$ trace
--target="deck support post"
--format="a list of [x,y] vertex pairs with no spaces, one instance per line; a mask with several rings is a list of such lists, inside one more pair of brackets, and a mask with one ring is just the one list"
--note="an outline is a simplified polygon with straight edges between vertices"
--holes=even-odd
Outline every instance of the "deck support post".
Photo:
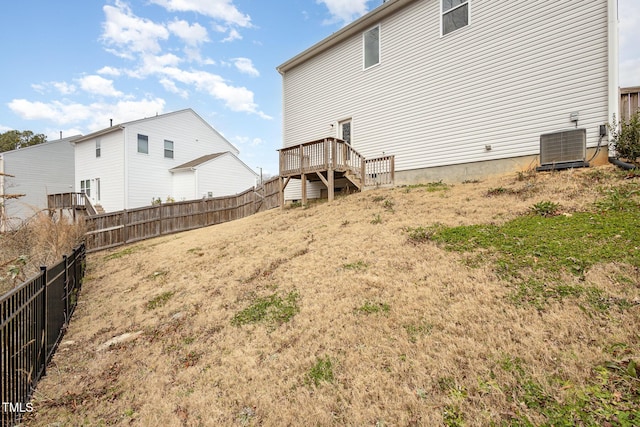
[[334,171],[335,170],[331,169],[327,171],[328,185],[328,201],[331,202],[334,200]]
[[283,209],[285,208],[284,191],[289,182],[291,178],[292,177],[287,177],[286,179],[280,176],[279,181],[280,185],[280,189],[279,200],[280,208]]
[[306,176],[303,172],[301,175],[301,191],[302,201],[302,205],[306,205],[307,203],[307,181]]

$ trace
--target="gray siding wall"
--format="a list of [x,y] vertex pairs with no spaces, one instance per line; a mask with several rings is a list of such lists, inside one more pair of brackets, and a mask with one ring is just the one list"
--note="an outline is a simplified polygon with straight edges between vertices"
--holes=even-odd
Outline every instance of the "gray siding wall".
[[283,131],[285,147],[337,134],[337,121],[352,117],[353,146],[368,158],[384,154],[396,154],[396,171],[538,154],[540,134],[573,127],[569,119],[571,112],[580,112],[579,127],[587,128],[587,146],[596,146],[598,139],[598,126],[607,122],[608,75],[607,70],[607,0],[561,2],[520,0],[509,1],[471,0],[471,25],[440,37],[440,0],[419,0],[380,22],[381,64],[363,71],[362,34],[357,35],[285,73],[283,77]]
[[38,145],[1,153],[5,160],[5,173],[16,177],[5,177],[5,194],[26,194],[22,198],[6,201],[6,213],[13,224],[20,220],[27,219],[39,210],[47,208],[47,194],[69,192],[73,191],[74,179],[74,154],[73,147],[68,139],[52,141]]

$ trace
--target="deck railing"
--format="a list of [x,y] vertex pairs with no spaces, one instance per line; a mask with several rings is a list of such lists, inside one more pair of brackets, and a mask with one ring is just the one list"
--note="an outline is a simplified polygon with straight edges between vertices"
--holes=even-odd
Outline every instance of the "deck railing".
[[395,159],[393,155],[387,155],[376,158],[365,160],[365,180],[364,185],[368,187],[373,186],[393,185],[395,178]]
[[332,170],[338,172],[349,172],[362,182],[367,187],[393,184],[395,177],[394,155],[387,155],[372,159],[366,159],[349,144],[342,140],[335,138],[326,138],[321,140],[314,141],[286,148],[280,149],[280,177],[293,177],[301,175]]
[[344,141],[336,138],[325,138],[325,139],[304,143],[296,146],[280,149],[280,176],[285,177],[331,170],[344,172],[348,171],[358,176],[361,175],[362,162],[364,161],[364,157]]
[[49,210],[62,209],[79,209],[86,210],[88,215],[96,215],[97,211],[87,196],[83,193],[68,192],[70,193],[65,193],[51,194],[47,195],[47,205]]

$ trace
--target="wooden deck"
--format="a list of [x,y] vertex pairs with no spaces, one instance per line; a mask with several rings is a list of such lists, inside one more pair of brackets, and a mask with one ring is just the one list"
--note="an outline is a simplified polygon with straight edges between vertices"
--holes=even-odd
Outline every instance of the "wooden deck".
[[334,190],[335,180],[339,178],[345,178],[361,191],[366,187],[374,187],[393,184],[395,178],[394,173],[394,156],[384,156],[372,159],[366,159],[349,144],[339,138],[327,138],[277,150],[279,154],[281,191],[281,206],[284,206],[284,190],[291,179],[301,179],[302,203],[307,203],[306,181],[321,181],[327,188],[329,201],[334,200]]
[[71,192],[67,193],[48,194],[47,197],[48,210],[67,209],[71,209],[75,218],[75,211],[79,211],[85,214],[92,215],[96,215],[97,211],[89,199],[84,193],[78,193]]

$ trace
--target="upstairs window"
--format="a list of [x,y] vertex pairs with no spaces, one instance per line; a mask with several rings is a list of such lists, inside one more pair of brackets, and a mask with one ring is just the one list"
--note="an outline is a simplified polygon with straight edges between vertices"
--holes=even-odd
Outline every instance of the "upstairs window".
[[173,159],[174,157],[174,145],[173,141],[165,140],[164,141],[164,157],[166,158]]
[[96,158],[100,158],[101,156],[101,141],[100,139],[96,139],[95,146],[95,150]]
[[148,136],[144,135],[138,134],[137,145],[137,152],[139,153],[148,154]]
[[363,33],[363,37],[364,55],[364,70],[372,66],[377,65],[380,61],[380,28],[381,27],[377,26]]
[[442,34],[443,36],[460,28],[467,26],[469,23],[469,0],[442,0]]

